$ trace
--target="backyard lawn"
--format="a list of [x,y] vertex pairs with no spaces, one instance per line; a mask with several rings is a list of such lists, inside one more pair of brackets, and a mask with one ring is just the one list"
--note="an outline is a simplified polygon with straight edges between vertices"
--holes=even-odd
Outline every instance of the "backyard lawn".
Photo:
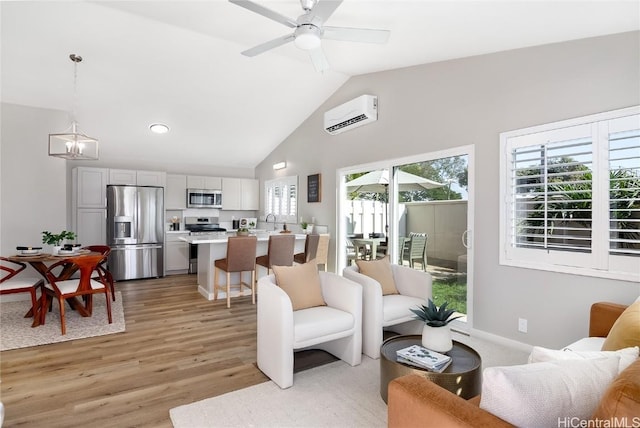
[[432,299],[437,306],[439,306],[446,302],[448,303],[447,308],[454,309],[458,312],[466,314],[467,308],[467,302],[466,304],[467,295],[466,276],[453,281],[439,280],[434,280],[432,286]]

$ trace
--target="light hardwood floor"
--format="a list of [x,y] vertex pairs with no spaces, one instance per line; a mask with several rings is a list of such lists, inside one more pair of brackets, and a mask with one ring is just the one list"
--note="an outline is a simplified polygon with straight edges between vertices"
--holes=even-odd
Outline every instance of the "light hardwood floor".
[[171,427],[168,409],[256,384],[269,380],[256,368],[256,306],[252,305],[250,296],[235,298],[229,310],[224,300],[208,301],[198,294],[195,275],[181,275],[157,279],[116,283],[116,289],[122,292],[127,331],[122,333],[29,348],[0,352],[0,397],[6,408],[4,427],[73,427],[77,426],[108,427]]

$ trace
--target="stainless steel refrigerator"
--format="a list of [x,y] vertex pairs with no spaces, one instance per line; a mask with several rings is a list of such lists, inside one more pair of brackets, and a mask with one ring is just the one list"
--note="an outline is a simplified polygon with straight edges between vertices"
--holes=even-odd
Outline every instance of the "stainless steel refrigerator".
[[163,276],[164,214],[164,206],[163,201],[164,191],[163,187],[116,185],[108,185],[107,190],[107,243],[112,248],[108,261],[109,269],[115,280],[125,280]]

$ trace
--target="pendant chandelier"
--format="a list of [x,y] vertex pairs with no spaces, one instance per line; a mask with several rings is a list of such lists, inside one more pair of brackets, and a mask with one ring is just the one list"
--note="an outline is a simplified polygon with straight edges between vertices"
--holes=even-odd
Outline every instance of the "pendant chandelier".
[[69,57],[74,64],[74,91],[73,108],[71,117],[72,121],[71,127],[67,129],[64,133],[54,134],[49,134],[49,155],[70,160],[98,160],[98,140],[88,136],[80,132],[77,124],[75,111],[77,94],[77,64],[82,61],[82,57],[78,55],[72,54]]

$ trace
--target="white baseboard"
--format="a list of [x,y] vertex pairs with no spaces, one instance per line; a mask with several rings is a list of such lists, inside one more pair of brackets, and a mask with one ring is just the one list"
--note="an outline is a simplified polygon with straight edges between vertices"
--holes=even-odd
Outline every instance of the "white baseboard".
[[209,293],[206,288],[203,287],[199,285],[198,288],[198,292],[204,297],[208,300],[213,300],[214,296],[213,297],[213,293]]
[[471,328],[468,332],[469,336],[474,337],[492,342],[507,347],[520,350],[529,353],[532,351],[533,346],[525,343],[510,339],[490,333],[480,330]]

